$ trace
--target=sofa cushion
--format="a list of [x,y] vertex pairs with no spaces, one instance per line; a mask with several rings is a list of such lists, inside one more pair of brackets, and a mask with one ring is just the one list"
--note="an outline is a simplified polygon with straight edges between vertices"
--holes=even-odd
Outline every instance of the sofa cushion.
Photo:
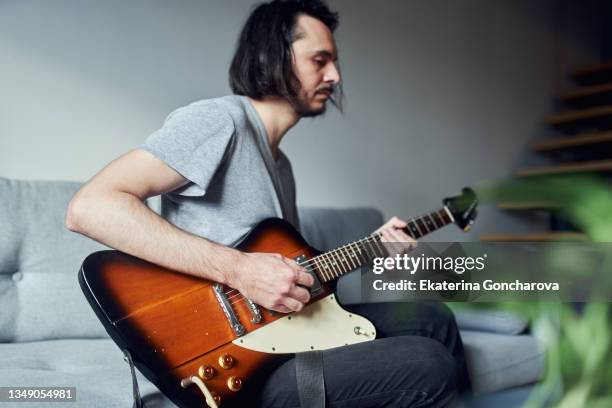
[[458,308],[452,308],[453,304],[449,303],[456,317],[458,327],[463,330],[479,331],[503,334],[519,334],[523,333],[527,330],[529,323],[529,319],[525,317],[510,311],[498,310],[470,310]]
[[468,331],[462,330],[461,334],[464,345],[466,358],[474,393],[483,394],[518,386],[533,383],[540,379],[543,373],[544,352],[533,335],[507,335]]
[[106,337],[106,333],[82,295],[77,279],[77,273],[82,261],[87,254],[104,247],[89,239],[68,231],[63,225],[68,202],[80,184],[68,182],[51,182],[19,181],[0,178],[0,257],[0,341],[33,341],[45,339],[76,337]]
[[[0,386],[13,386],[76,387],[76,402],[64,405],[72,407],[86,407],[123,408],[132,406],[132,385],[129,365],[124,362],[122,353],[110,339],[75,339],[73,340],[56,340],[21,343],[0,344],[0,353],[2,360],[0,367]],[[176,407],[173,403],[161,394],[154,385],[139,373],[137,373],[140,391],[147,408],[159,408]],[[60,406],[56,403],[38,403],[31,406]],[[24,407],[28,405],[16,404]]]
[[527,385],[497,392],[482,395],[474,396],[467,398],[460,407],[479,408],[488,408],[492,407],[499,408],[520,408],[526,406],[528,400],[535,387],[534,385]]

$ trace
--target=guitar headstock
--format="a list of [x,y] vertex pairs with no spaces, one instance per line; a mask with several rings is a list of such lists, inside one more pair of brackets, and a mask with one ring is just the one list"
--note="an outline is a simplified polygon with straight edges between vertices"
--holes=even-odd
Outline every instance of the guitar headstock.
[[455,223],[465,231],[469,231],[476,217],[477,213],[476,209],[478,202],[476,195],[471,188],[466,187],[462,189],[462,194],[458,196],[443,199],[443,203],[453,216]]

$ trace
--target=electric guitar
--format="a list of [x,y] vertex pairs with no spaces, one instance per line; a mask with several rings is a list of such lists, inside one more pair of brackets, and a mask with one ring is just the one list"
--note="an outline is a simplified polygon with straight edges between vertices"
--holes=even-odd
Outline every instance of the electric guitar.
[[[311,247],[289,223],[272,217],[258,224],[237,246],[240,251],[277,253],[296,260],[314,277],[315,283],[311,289],[311,300],[300,313],[281,314],[260,307],[233,289],[220,284],[173,271],[117,251],[100,251],[87,256],[79,272],[79,283],[89,303],[111,337],[121,349],[129,351],[136,367],[169,398],[180,407],[191,407],[231,405],[241,393],[257,388],[274,362],[292,353],[326,349],[374,340],[376,336],[375,326],[363,317],[347,312],[337,303],[334,291],[337,278],[372,261],[373,257],[386,256],[380,235],[376,233],[323,254]],[[477,200],[472,189],[464,188],[460,196],[445,199],[441,208],[410,220],[404,231],[416,239],[452,223],[467,231],[475,219]]]

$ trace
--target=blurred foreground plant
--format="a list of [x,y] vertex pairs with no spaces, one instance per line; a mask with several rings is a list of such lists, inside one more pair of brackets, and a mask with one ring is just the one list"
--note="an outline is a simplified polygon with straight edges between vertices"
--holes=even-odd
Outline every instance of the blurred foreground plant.
[[[612,408],[612,308],[610,303],[591,301],[579,312],[567,304],[545,302],[517,303],[504,305],[528,316],[534,321],[538,335],[547,352],[545,378],[535,389],[526,405],[530,408],[549,406],[560,408],[574,408],[581,407]],[[546,202],[585,233],[591,242],[603,242],[612,243],[612,191],[608,182],[600,178],[580,176],[562,177],[557,176],[517,179],[484,185],[476,189],[480,202]],[[612,271],[612,254],[605,254],[604,271]],[[607,278],[612,278],[611,272]]]

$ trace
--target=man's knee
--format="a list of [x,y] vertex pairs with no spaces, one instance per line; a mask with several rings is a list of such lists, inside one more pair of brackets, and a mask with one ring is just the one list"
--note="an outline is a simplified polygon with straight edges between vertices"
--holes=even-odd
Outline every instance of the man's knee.
[[412,374],[426,387],[428,393],[437,397],[454,394],[456,390],[456,383],[458,368],[457,362],[446,348],[438,342],[431,339],[415,336],[405,337],[406,344],[410,345],[412,355],[415,356],[415,361],[411,365],[413,370]]

